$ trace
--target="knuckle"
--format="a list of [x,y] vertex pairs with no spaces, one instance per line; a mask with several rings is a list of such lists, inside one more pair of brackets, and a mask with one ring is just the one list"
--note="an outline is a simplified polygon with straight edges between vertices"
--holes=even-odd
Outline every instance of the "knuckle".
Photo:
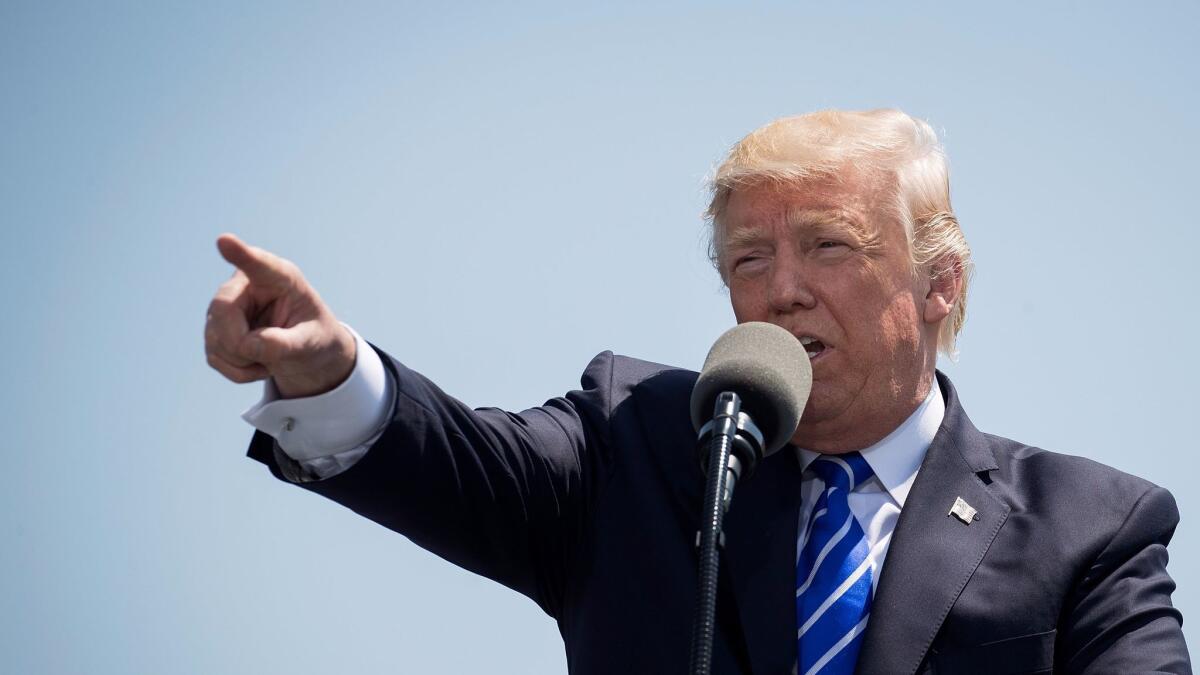
[[287,259],[281,259],[279,261],[279,270],[293,283],[302,278],[302,273],[298,265]]
[[224,337],[219,331],[215,331],[211,336],[206,335],[206,350],[216,356],[223,358],[229,350]]
[[236,293],[238,289],[236,283],[236,279],[231,279],[218,286],[216,291],[214,294],[214,298],[223,298],[228,297]]
[[232,278],[219,285],[214,295],[214,301],[219,300],[229,302],[235,300],[245,289],[248,284],[248,280],[244,273],[239,270]]
[[232,307],[232,303],[227,299],[218,295],[212,299],[207,310],[207,320],[210,322],[218,320],[229,312]]
[[206,318],[208,323],[216,330],[220,331],[229,329],[231,325],[235,325],[238,321],[238,317],[242,315],[242,311],[234,301],[216,297],[209,306]]

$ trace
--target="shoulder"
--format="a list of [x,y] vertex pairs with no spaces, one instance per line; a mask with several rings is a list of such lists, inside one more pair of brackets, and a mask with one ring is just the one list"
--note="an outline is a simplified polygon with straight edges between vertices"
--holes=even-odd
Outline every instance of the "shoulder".
[[1179,520],[1178,508],[1171,493],[1149,481],[1087,458],[1047,450],[995,435],[983,434],[996,459],[997,469],[989,473],[990,489],[1011,505],[1010,519],[1045,533],[1052,533],[1066,550],[1073,549],[1094,559],[1106,553],[1120,554],[1121,549],[1137,549],[1150,544],[1164,545],[1170,541]]
[[1167,492],[1149,481],[1085,457],[1051,451],[999,436],[983,433],[983,437],[991,448],[998,467],[995,478],[1003,485],[1007,485],[1024,494],[1038,496],[1042,502],[1067,499],[1095,506],[1110,505],[1124,511],[1145,494],[1157,491]]
[[695,371],[616,354],[610,351],[605,351],[592,358],[580,379],[583,390],[601,390],[609,393],[612,398],[620,400],[646,389],[668,391],[672,393],[689,395],[698,375]]
[[689,410],[690,396],[698,374],[690,370],[615,354],[608,350],[592,358],[581,378],[581,389],[567,393],[566,401],[597,429],[602,431],[602,437],[614,448],[675,448],[694,439]]
[[1134,499],[1156,486],[1149,481],[1085,457],[1051,451],[1000,436],[984,433],[984,437],[992,450],[1002,477],[1020,483],[1028,489],[1047,495],[1057,492],[1093,491],[1107,500],[1120,499],[1125,500]]
[[986,484],[988,489],[1011,508],[1010,518],[1028,523],[1035,532],[1073,540],[1086,550],[1105,541],[1130,518],[1135,509],[1155,514],[1162,523],[1162,531],[1171,532],[1178,519],[1178,512],[1170,492],[1144,479],[1084,457],[1047,450],[1030,444],[977,430],[966,415],[955,389],[947,377],[939,373],[939,382],[946,400],[946,414],[942,429],[966,462]]

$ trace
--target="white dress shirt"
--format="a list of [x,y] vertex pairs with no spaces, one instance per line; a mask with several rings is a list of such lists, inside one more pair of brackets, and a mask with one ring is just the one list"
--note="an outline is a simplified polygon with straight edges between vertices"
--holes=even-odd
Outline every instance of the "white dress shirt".
[[[283,452],[301,464],[306,473],[318,479],[332,477],[353,465],[385,431],[397,387],[376,352],[348,325],[356,341],[356,367],[346,381],[330,392],[308,398],[282,399],[270,379],[264,385],[263,398],[242,415],[243,420],[276,439]],[[860,452],[875,474],[848,495],[849,506],[861,526],[871,552],[873,583],[877,584],[896,523],[927,450],[944,417],[945,404],[936,382],[925,400],[900,426],[874,445]],[[813,504],[824,489],[823,481],[807,468],[819,454],[799,448],[796,455],[805,471],[801,484],[802,502],[797,550],[797,559],[807,536],[807,525]]]

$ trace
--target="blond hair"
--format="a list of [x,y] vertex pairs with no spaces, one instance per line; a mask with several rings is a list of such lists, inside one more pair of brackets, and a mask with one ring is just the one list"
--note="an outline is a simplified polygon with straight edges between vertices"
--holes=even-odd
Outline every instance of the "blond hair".
[[889,206],[904,227],[914,272],[936,278],[945,274],[960,273],[963,286],[950,315],[942,323],[938,338],[939,349],[953,357],[956,338],[965,320],[968,284],[973,267],[970,250],[950,204],[949,175],[946,156],[934,130],[926,123],[895,109],[864,111],[823,111],[778,119],[752,132],[736,144],[710,180],[712,199],[706,213],[710,225],[709,256],[724,280],[723,255],[724,227],[721,220],[733,190],[765,182],[788,183],[839,177],[849,165],[882,176],[889,186]]

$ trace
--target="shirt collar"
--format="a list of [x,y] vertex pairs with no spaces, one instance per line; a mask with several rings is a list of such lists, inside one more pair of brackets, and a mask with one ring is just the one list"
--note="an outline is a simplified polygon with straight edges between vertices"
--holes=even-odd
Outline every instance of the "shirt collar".
[[[918,470],[933,439],[943,420],[945,412],[945,402],[935,379],[927,397],[909,417],[890,433],[878,442],[860,452],[880,482],[899,506],[903,507]],[[796,448],[802,469],[807,469],[808,465],[820,455],[813,451]]]

